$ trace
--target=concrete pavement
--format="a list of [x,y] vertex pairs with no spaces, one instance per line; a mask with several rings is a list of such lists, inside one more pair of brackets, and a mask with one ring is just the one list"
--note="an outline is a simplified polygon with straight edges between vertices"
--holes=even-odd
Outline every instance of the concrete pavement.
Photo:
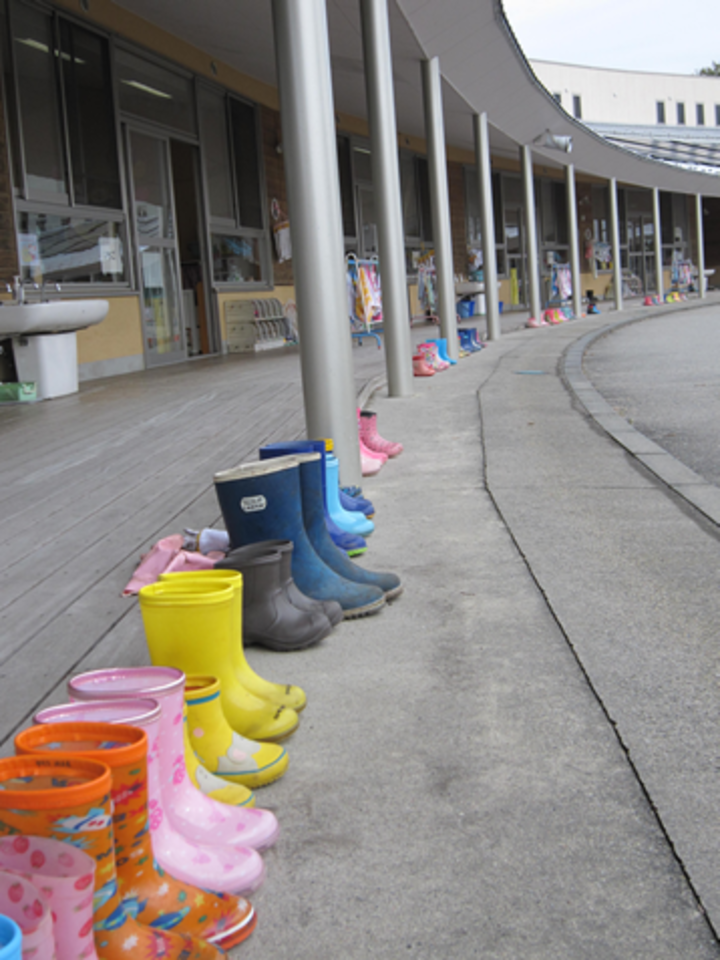
[[573,358],[572,344],[617,318],[607,315],[548,329],[515,331],[449,371],[417,384],[413,399],[393,402],[378,392],[372,399],[383,435],[405,442],[405,452],[364,487],[376,504],[378,525],[364,564],[402,573],[405,594],[376,618],[348,623],[317,648],[288,658],[251,650],[258,671],[305,686],[312,699],[292,744],[289,775],[259,797],[279,812],[285,833],[268,857],[268,881],[256,900],[261,924],[237,957],[366,958],[687,958],[720,956],[715,930],[720,926],[720,905],[716,881],[720,840],[716,804],[720,782],[716,747],[719,715],[716,574],[718,550],[716,528],[655,477],[589,415],[597,396]]

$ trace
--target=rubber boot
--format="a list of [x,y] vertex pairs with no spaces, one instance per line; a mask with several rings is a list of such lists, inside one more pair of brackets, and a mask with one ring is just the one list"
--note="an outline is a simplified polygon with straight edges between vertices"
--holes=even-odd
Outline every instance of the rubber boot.
[[[240,782],[255,788],[269,784],[283,775],[288,767],[288,756],[284,749],[278,758],[263,764],[262,752],[252,754],[246,745],[257,746],[241,737],[229,726],[222,710],[220,698],[220,686],[215,677],[192,676],[186,677],[185,699],[187,711],[187,728],[193,748],[205,768],[230,782]],[[275,743],[262,746],[277,749]]]
[[302,455],[298,458],[300,471],[304,522],[312,547],[320,558],[336,573],[350,581],[367,586],[373,586],[383,591],[386,600],[392,600],[402,592],[402,585],[399,577],[395,573],[371,572],[354,563],[335,547],[327,536],[321,522],[319,463],[310,455]]
[[[316,600],[336,600],[342,606],[345,617],[350,618],[378,612],[385,603],[384,593],[377,588],[356,583],[338,575],[318,556],[308,538],[305,527],[299,465],[295,457],[281,457],[243,465],[215,475],[216,490],[226,526],[233,544],[247,544],[269,539],[288,539],[293,541],[292,573],[299,590]],[[318,472],[317,503],[320,521],[327,537],[322,490],[322,478]],[[313,458],[318,471],[322,471],[319,453],[300,455]]]
[[[50,956],[59,960],[97,960],[93,931],[93,895],[95,863],[86,853],[58,840],[34,836],[16,836],[0,838],[0,869],[25,878],[36,888],[47,913],[54,952]],[[27,933],[23,930],[23,951],[28,952],[34,947]],[[31,960],[41,960],[41,954],[36,950]],[[3,914],[9,912],[0,905]],[[32,912],[37,915],[36,906]]]
[[[74,754],[55,753],[51,755],[22,756],[0,759],[0,836],[28,835],[53,838],[68,846],[69,853],[80,847],[96,863],[93,903],[93,921],[96,951],[100,960],[120,960],[127,957],[130,946],[137,957],[164,957],[173,960],[221,960],[217,948],[196,938],[143,925],[124,906],[119,895],[114,843],[110,769],[105,764]],[[256,921],[251,907],[245,929],[250,933]],[[87,878],[87,889],[91,889],[93,879],[91,874]]]
[[172,869],[163,866],[148,829],[148,736],[144,729],[121,724],[69,722],[31,726],[15,736],[15,748],[18,754],[44,755],[58,751],[77,754],[107,764],[111,772],[112,817],[117,875],[122,906],[147,925],[202,938],[224,949],[239,943],[248,935],[247,926],[253,922],[254,910],[247,901],[224,892],[209,894],[204,891],[250,888],[250,878],[260,872],[260,883],[264,874],[264,865],[258,853],[250,848],[197,845],[185,841],[183,847],[177,846],[179,835],[175,835]]
[[[279,740],[287,736],[297,728],[299,720],[296,711],[283,706],[277,707],[253,695],[240,683],[235,672],[234,603],[234,589],[228,585],[195,583],[189,592],[180,585],[163,581],[141,588],[139,599],[151,661],[155,665],[176,667],[188,674],[213,674],[221,683],[223,709],[232,728],[243,736],[253,740]],[[202,642],[206,637],[212,638],[212,643]]]
[[22,942],[22,933],[19,926],[9,917],[0,915],[0,960],[21,960]]
[[377,424],[377,416],[373,411],[361,411],[359,413],[359,418],[360,436],[367,447],[374,451],[384,453],[390,458],[398,456],[403,450],[403,444],[386,440],[378,433]]
[[331,517],[341,529],[366,537],[374,531],[374,525],[372,521],[367,519],[363,513],[345,511],[340,502],[339,491],[339,463],[336,457],[326,454],[325,463],[325,471],[327,507]]
[[[89,722],[118,723],[143,728],[148,736],[150,757],[157,748],[157,740],[162,709],[156,700],[139,698],[117,700],[79,701],[43,709],[36,714],[35,722],[40,724]],[[261,851],[273,844],[280,830],[275,817],[270,811],[247,809],[226,816],[223,810],[223,827],[222,834],[213,824],[204,826],[204,833],[198,833],[198,838],[212,845],[223,843],[245,846]],[[162,808],[160,789],[155,772],[151,770],[149,774],[149,802],[155,810],[158,806]],[[153,843],[160,845],[166,840],[164,834],[160,837],[153,835]],[[169,842],[176,843],[175,830]]]
[[[161,581],[180,582],[184,584],[218,582],[232,586],[235,592],[233,608],[234,630],[233,657],[235,672],[242,686],[258,697],[277,706],[287,706],[299,713],[305,708],[308,699],[303,689],[295,685],[270,682],[255,673],[246,659],[244,651],[245,642],[244,582],[242,572],[234,568],[231,560],[225,559],[217,563],[213,570],[194,573],[162,574]],[[243,750],[255,756],[260,768],[267,766],[276,767],[284,750],[281,746],[264,743],[259,743],[245,739]],[[257,548],[257,544],[250,548],[240,548],[240,551]],[[186,677],[186,693],[190,681]],[[278,774],[271,779],[277,779]]]
[[341,488],[339,492],[341,505],[347,510],[363,512],[368,519],[372,519],[375,514],[375,509],[372,502],[360,496],[356,497],[349,495]]
[[359,556],[366,552],[367,544],[362,536],[343,529],[335,523],[328,510],[328,505],[325,476],[325,470],[326,444],[324,440],[304,440],[279,442],[267,445],[259,449],[259,456],[261,460],[296,454],[297,453],[318,452],[322,458],[323,466],[323,500],[325,507],[325,519],[331,538],[336,545],[350,556]]
[[332,631],[332,625],[321,609],[310,612],[301,611],[289,601],[283,590],[280,575],[280,552],[275,550],[260,552],[240,548],[232,551],[232,558],[217,562],[219,567],[241,573],[243,582],[241,603],[242,617],[242,639],[248,645],[257,645],[282,652],[303,649],[319,642]]
[[412,359],[413,367],[413,373],[415,377],[427,377],[434,376],[436,371],[434,369],[427,361],[424,355],[419,353],[414,355]]
[[[271,545],[281,553],[280,576],[282,587],[291,603],[299,609],[309,611],[313,610],[316,605],[320,605],[325,615],[334,627],[343,620],[343,613],[341,605],[334,601],[317,601],[303,594],[296,585],[292,576],[292,565],[293,543],[289,540],[273,540],[265,542],[269,546]],[[232,558],[232,551],[228,556]]]
[[145,723],[144,727],[149,737],[150,808],[156,823],[151,818],[151,829],[166,822],[173,833],[203,843],[237,843],[248,845],[266,846],[278,829],[276,818],[270,811],[232,807],[215,801],[204,795],[191,784],[183,761],[185,736],[184,674],[177,669],[156,667],[112,668],[90,672],[76,676],[68,684],[70,695],[85,702],[98,698],[114,702],[133,693],[149,696],[159,704],[161,709],[159,723]]
[[437,344],[437,351],[440,358],[446,365],[455,365],[457,361],[450,358],[447,352],[447,340],[444,338],[434,338],[427,341],[427,342]]
[[[13,920],[22,932],[22,960],[57,960],[52,917],[46,901],[42,897],[38,888],[31,880],[0,868],[0,914]],[[92,922],[88,932],[92,930]]]

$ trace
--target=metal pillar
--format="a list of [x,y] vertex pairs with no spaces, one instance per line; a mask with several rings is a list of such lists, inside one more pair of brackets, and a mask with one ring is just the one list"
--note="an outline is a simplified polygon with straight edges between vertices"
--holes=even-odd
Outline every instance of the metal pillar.
[[387,0],[361,0],[361,12],[368,112],[370,126],[373,187],[378,229],[379,256],[381,269],[384,333],[388,390],[391,397],[410,396],[413,391],[412,353],[399,167],[390,39]]
[[483,266],[488,340],[500,339],[501,334],[499,315],[497,273],[496,244],[494,225],[494,209],[493,205],[490,150],[487,113],[473,116],[476,166],[482,222]]
[[703,215],[702,206],[702,195],[696,194],[696,227],[697,231],[698,263],[698,281],[700,298],[706,298],[704,271],[705,269],[704,244]]
[[621,255],[619,233],[619,223],[617,193],[617,178],[611,178],[609,182],[610,208],[610,222],[613,264],[613,279],[616,310],[621,311],[623,307]]
[[437,57],[422,62],[422,73],[430,187],[436,272],[438,287],[438,311],[442,336],[447,342],[447,352],[451,359],[457,360],[459,355],[458,347],[456,309],[447,168],[439,61]]
[[656,276],[657,297],[662,301],[664,297],[664,283],[662,253],[662,239],[660,205],[660,193],[659,188],[653,188],[652,192],[653,196],[653,216],[654,238],[654,249]]
[[273,0],[272,5],[278,82],[299,324],[301,369],[307,431],[310,438],[332,438],[340,461],[342,485],[359,483],[361,478],[351,337],[347,309],[343,235],[326,6],[325,0]]
[[575,177],[575,169],[573,164],[567,164],[566,169],[566,193],[568,213],[568,234],[570,249],[570,260],[572,283],[572,294],[573,314],[578,319],[582,314],[582,302],[578,222]]
[[529,288],[530,312],[532,317],[540,319],[542,310],[541,301],[540,281],[535,204],[533,174],[532,152],[529,145],[520,146],[520,155],[522,171],[524,192],[527,253],[527,273]]

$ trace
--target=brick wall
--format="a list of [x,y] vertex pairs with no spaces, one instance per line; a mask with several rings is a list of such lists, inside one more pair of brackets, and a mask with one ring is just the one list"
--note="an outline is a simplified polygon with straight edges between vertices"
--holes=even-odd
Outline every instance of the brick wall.
[[[0,290],[4,290],[4,282],[10,281],[17,272],[17,254],[12,209],[10,169],[2,93],[0,88],[0,279],[3,283]],[[3,82],[0,75],[0,87]]]
[[[287,196],[283,155],[278,153],[276,147],[282,142],[280,113],[266,107],[261,107],[261,112],[263,143],[263,151],[268,204],[268,210],[273,199],[277,200],[283,211],[288,214]],[[282,263],[278,263],[273,244],[273,276],[275,285],[291,285],[294,281],[292,261]]]
[[467,275],[467,249],[465,203],[464,175],[463,164],[451,162],[448,165],[449,196],[451,224],[451,234],[453,250],[453,269],[455,274]]

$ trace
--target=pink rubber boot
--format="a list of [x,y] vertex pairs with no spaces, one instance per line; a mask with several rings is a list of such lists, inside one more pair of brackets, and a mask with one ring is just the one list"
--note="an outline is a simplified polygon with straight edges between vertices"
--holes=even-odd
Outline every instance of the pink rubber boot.
[[236,819],[237,815],[256,814],[267,822],[266,813],[276,823],[274,816],[268,812],[232,807],[212,801],[191,785],[185,765],[183,739],[184,673],[173,668],[139,667],[135,668],[110,668],[79,675],[67,683],[70,694],[74,700],[113,700],[143,695],[158,702],[159,707],[143,725],[148,737],[148,805],[153,851],[158,863],[178,880],[219,892],[248,896],[262,885],[265,871],[262,859],[257,852],[244,844]]
[[425,359],[421,354],[417,354],[412,357],[414,377],[426,377],[433,376],[435,373],[434,369],[426,363]]
[[418,353],[424,357],[426,363],[436,372],[445,370],[451,365],[441,359],[438,351],[438,347],[436,343],[423,343],[417,346]]
[[360,440],[373,452],[385,454],[388,458],[392,458],[400,454],[403,450],[403,444],[389,441],[380,436],[377,429],[377,415],[370,411],[359,411]]
[[22,960],[57,960],[52,918],[47,903],[43,900],[37,887],[28,878],[0,869],[0,913],[15,921],[22,933]]
[[[157,737],[161,716],[161,707],[158,700],[150,698],[128,698],[113,700],[79,701],[43,709],[34,716],[34,723],[85,722],[121,723],[141,727],[147,731],[149,743],[149,755],[154,752],[153,735]],[[272,847],[279,834],[279,825],[274,814],[264,809],[228,807],[206,797],[213,808],[217,806],[223,814],[227,814],[222,829],[212,825],[203,835],[203,824],[195,824],[199,833],[193,839],[213,845],[220,844],[252,848],[260,852]],[[152,811],[152,794],[149,803]]]
[[[46,908],[50,919],[51,936],[54,940],[56,960],[97,960],[93,930],[93,903],[95,862],[89,855],[67,843],[55,839],[31,836],[8,837],[0,838],[0,869],[20,875],[33,884]],[[23,960],[31,960],[26,954],[31,938],[23,931]],[[40,960],[41,954],[35,953],[32,960]]]

